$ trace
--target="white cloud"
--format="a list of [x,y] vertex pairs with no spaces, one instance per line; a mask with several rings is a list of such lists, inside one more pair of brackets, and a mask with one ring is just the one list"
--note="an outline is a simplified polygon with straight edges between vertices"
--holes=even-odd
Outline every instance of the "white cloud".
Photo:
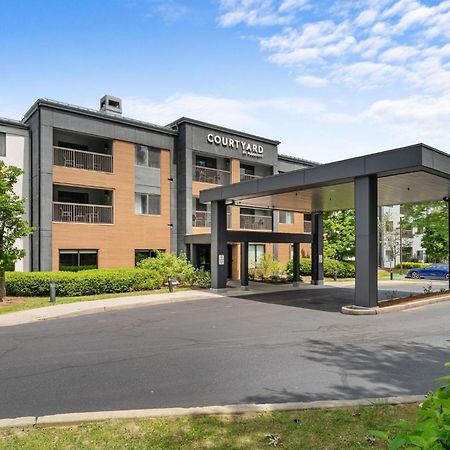
[[356,25],[361,27],[369,25],[373,23],[377,17],[378,15],[378,11],[374,10],[364,10],[359,14],[355,20]]
[[420,51],[418,49],[410,46],[401,45],[393,47],[383,52],[379,57],[381,61],[391,63],[401,63],[412,57],[417,55]]
[[296,78],[297,83],[309,87],[319,88],[328,85],[328,80],[324,78],[314,76],[310,75],[305,75],[307,76],[300,76]]
[[304,8],[308,6],[309,0],[283,0],[281,4],[278,9],[278,11],[282,13],[283,12],[301,9],[306,9]]

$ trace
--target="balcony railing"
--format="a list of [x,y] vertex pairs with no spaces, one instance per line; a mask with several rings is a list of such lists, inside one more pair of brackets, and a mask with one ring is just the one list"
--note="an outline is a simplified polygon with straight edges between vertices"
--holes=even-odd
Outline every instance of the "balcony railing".
[[304,221],[304,233],[311,233],[312,228],[311,221]]
[[103,154],[86,151],[72,149],[61,147],[54,147],[54,165],[88,170],[112,173],[113,169],[113,160],[112,155]]
[[193,227],[210,227],[211,225],[211,213],[208,211],[195,211],[193,214]]
[[254,215],[248,215],[240,214],[240,227],[243,229],[249,229],[268,230],[272,230],[272,216]]
[[241,173],[240,176],[240,181],[245,181],[257,179],[262,177],[261,176],[249,174]]
[[113,224],[113,207],[104,205],[77,204],[75,203],[53,202],[53,221],[56,222],[100,224]]
[[230,184],[230,172],[228,171],[217,169],[198,166],[193,166],[193,177],[194,181],[196,181],[213,184],[221,185]]

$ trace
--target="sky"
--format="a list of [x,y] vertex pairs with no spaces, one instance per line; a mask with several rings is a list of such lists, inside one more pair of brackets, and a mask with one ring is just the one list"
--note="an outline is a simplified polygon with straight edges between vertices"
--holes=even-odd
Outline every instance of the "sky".
[[279,152],[320,162],[327,162],[421,142],[450,153],[450,1],[384,0],[347,0],[325,1],[300,0],[48,0],[0,0],[0,117],[20,119],[37,98],[48,98],[97,109],[102,95],[109,94],[123,98],[124,115],[164,126],[182,115],[281,141]]

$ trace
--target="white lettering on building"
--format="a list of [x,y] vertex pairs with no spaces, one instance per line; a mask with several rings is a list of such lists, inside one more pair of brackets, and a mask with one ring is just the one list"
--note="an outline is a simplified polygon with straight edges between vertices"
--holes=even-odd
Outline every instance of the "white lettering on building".
[[226,137],[209,133],[207,136],[207,142],[211,144],[220,145],[227,148],[238,150],[242,149],[242,154],[249,157],[262,158],[264,153],[264,149],[262,145],[253,144],[243,140],[239,140]]

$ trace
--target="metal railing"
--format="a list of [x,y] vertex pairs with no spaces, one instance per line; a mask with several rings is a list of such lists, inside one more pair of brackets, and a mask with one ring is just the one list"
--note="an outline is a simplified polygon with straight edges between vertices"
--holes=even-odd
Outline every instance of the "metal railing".
[[240,228],[245,229],[253,229],[272,230],[272,216],[254,215],[248,215],[240,214]]
[[312,229],[311,221],[304,221],[304,233],[311,233]]
[[53,221],[56,222],[101,224],[113,224],[113,207],[104,205],[77,204],[75,203],[53,202]]
[[230,184],[230,172],[228,171],[217,169],[198,166],[193,166],[193,180],[196,181],[213,184],[221,185]]
[[195,211],[193,214],[193,227],[210,227],[211,225],[211,215],[210,211]]
[[54,165],[75,168],[95,171],[113,173],[113,159],[112,155],[91,152],[60,147],[54,147],[54,159],[53,161]]
[[240,176],[240,181],[245,181],[257,179],[261,178],[261,176],[249,174],[241,173]]

